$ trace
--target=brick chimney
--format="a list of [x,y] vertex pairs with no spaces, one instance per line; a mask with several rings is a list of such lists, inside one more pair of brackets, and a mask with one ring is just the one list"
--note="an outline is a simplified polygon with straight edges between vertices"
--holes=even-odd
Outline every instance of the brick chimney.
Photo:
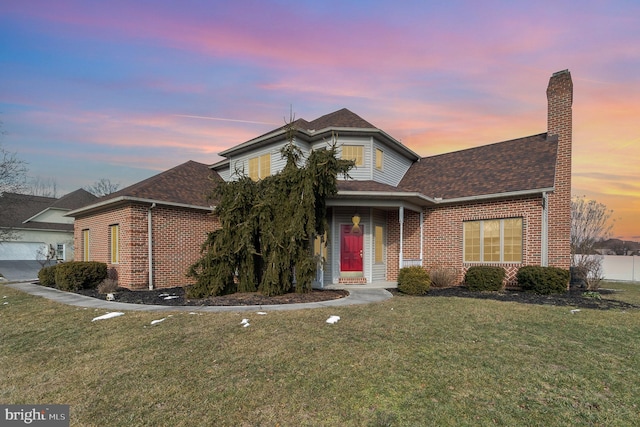
[[549,228],[548,255],[549,265],[568,269],[570,265],[571,193],[572,133],[572,117],[573,85],[570,72],[566,70],[554,73],[551,77],[547,88],[548,110],[548,136],[558,136],[558,151],[556,163],[555,189],[553,193],[549,195]]

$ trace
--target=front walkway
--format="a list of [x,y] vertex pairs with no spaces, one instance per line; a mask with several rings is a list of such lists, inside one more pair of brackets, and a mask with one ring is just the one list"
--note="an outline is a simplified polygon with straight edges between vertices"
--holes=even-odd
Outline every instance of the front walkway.
[[368,285],[342,285],[341,289],[349,290],[349,296],[339,299],[320,302],[292,304],[248,306],[170,306],[134,304],[107,301],[42,286],[27,282],[3,285],[11,288],[60,303],[75,306],[116,311],[138,311],[161,312],[181,311],[194,312],[236,312],[293,310],[317,308],[337,307],[372,303],[379,302],[389,299],[393,296],[382,287],[373,287],[374,284]]

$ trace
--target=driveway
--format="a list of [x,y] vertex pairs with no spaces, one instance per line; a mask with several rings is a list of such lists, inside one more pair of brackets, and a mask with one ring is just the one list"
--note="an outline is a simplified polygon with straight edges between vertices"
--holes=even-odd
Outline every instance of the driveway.
[[26,281],[37,280],[38,276],[38,271],[43,267],[39,261],[31,260],[0,260],[0,275],[4,276],[9,282],[20,281]]

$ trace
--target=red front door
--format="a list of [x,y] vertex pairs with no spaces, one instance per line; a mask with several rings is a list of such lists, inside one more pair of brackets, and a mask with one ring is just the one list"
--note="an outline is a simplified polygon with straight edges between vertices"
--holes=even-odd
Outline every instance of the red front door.
[[363,272],[363,226],[361,225],[356,229],[350,224],[341,225],[341,244],[340,269],[344,272]]

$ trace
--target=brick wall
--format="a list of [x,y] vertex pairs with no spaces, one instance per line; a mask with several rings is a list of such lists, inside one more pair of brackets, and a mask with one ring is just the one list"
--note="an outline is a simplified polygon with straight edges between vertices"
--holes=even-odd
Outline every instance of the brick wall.
[[[515,275],[520,265],[541,265],[542,201],[541,196],[514,199],[479,202],[456,205],[439,206],[425,209],[424,213],[423,266],[428,269],[435,267],[449,267],[458,270],[458,282],[462,283],[466,270],[473,265],[496,265],[504,267],[507,273],[507,285],[515,285]],[[523,221],[523,254],[522,263],[500,264],[487,264],[463,263],[463,222],[473,220],[500,219],[521,217]],[[389,213],[387,259],[388,267],[387,280],[397,280],[399,261],[399,232],[398,211]],[[403,238],[404,259],[419,258],[419,213],[405,210],[405,218]]]
[[567,269],[570,265],[571,193],[571,173],[572,135],[572,113],[573,87],[570,73],[566,70],[554,74],[550,79],[547,90],[548,106],[548,135],[558,135],[558,156],[556,166],[556,174],[555,191],[549,195],[549,265]]
[[[521,265],[540,265],[541,259],[542,207],[542,200],[540,196],[536,197],[470,203],[461,205],[431,208],[425,210],[425,237],[424,241],[425,267],[430,268],[439,266],[454,268],[459,272],[458,281],[462,283],[466,270],[472,265],[493,265],[505,267],[507,284],[513,285],[515,281],[515,275]],[[463,263],[463,221],[515,218],[520,216],[523,221],[523,244],[522,263]]]
[[[149,205],[133,204],[110,209],[90,216],[76,218],[74,238],[76,250],[75,260],[82,260],[83,252],[82,231],[88,229],[90,233],[90,260],[106,262],[111,272],[117,277],[120,286],[132,289],[147,289],[149,284],[148,265],[148,215]],[[207,233],[219,226],[218,219],[205,211],[162,206],[157,206],[152,211],[153,241],[153,279],[155,288],[164,288],[187,285],[191,282],[185,275],[189,266],[200,257],[200,245],[204,242]],[[112,265],[110,257],[109,225],[119,224],[119,263]]]

